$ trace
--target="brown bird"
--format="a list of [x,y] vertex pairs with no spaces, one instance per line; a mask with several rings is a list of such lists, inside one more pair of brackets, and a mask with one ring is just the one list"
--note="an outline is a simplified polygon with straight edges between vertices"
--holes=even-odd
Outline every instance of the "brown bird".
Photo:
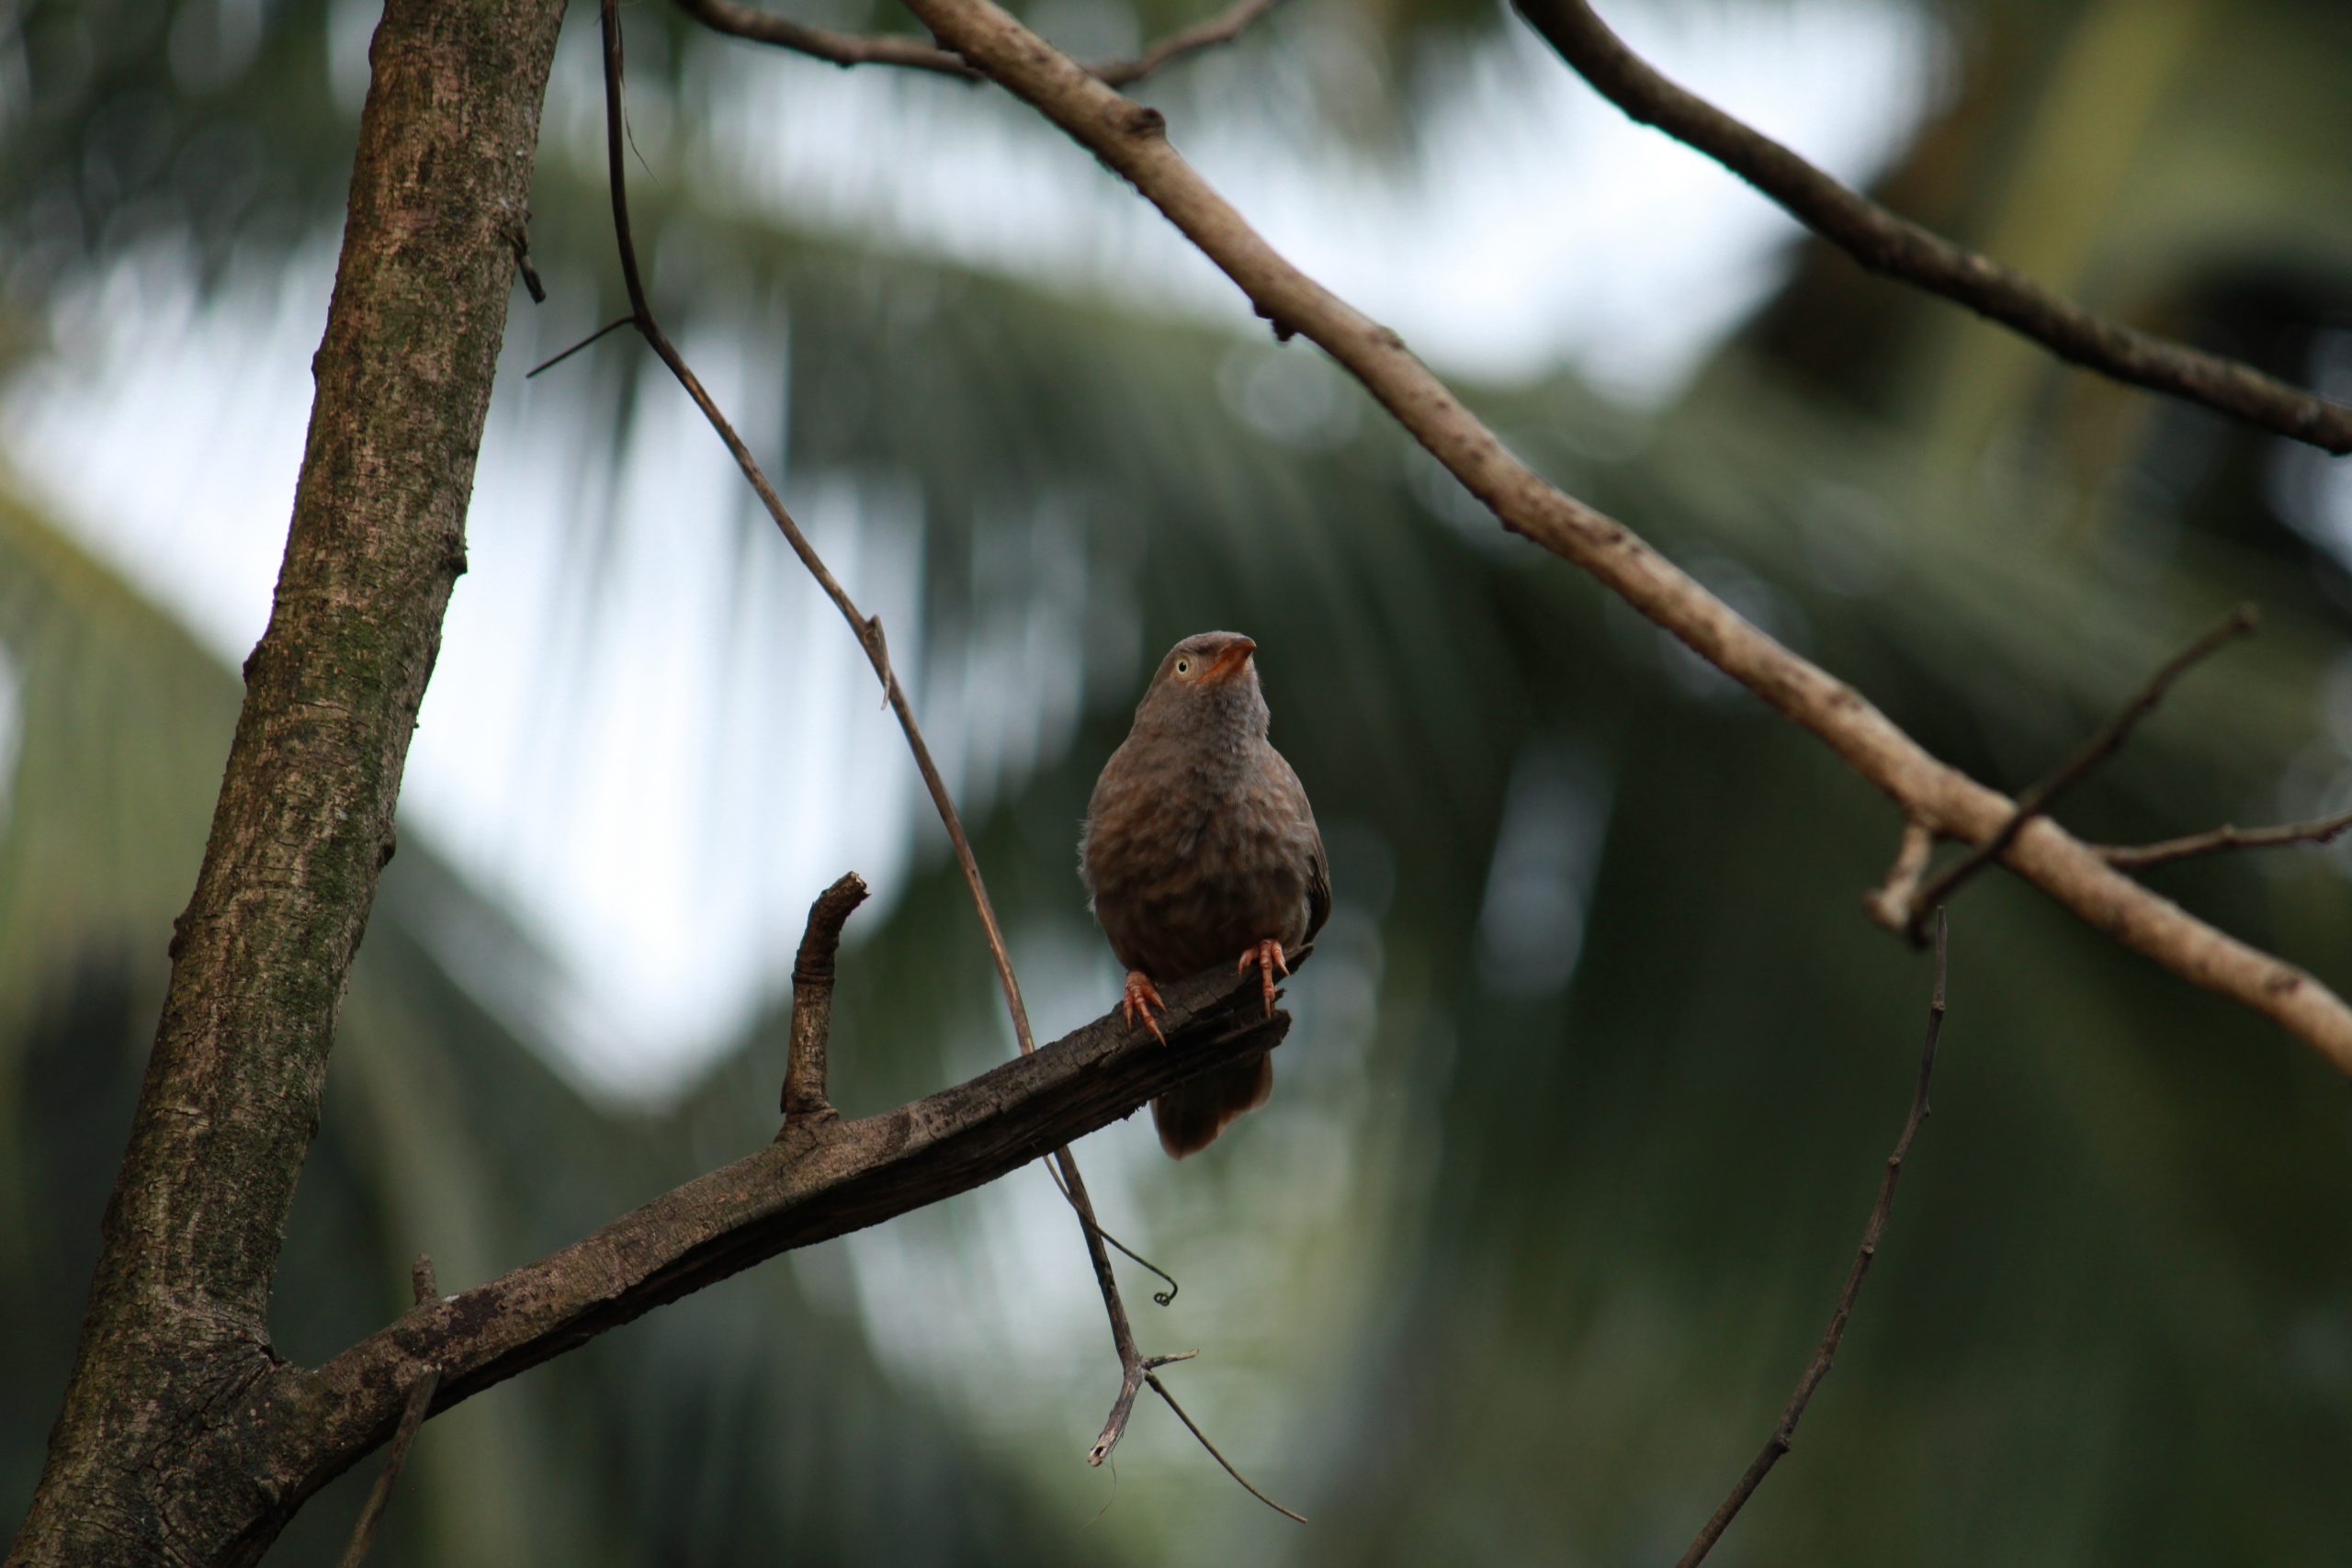
[[[1307,798],[1294,770],[1267,739],[1270,716],[1258,679],[1252,638],[1236,633],[1210,632],[1186,637],[1166,654],[1136,710],[1131,734],[1108,761],[1093,791],[1080,843],[1080,868],[1094,914],[1127,974],[1122,1007],[1164,1040],[1152,1010],[1164,1006],[1154,982],[1172,982],[1239,957],[1238,970],[1258,965],[1266,1011],[1273,1012],[1276,973],[1288,974],[1284,949],[1297,949],[1317,931],[1330,909],[1328,862]],[[1208,1145],[1233,1119],[1266,1101],[1272,1088],[1272,1061],[1263,1056],[1202,1075],[1153,1100],[1153,1118],[1164,1150],[1177,1159]]]

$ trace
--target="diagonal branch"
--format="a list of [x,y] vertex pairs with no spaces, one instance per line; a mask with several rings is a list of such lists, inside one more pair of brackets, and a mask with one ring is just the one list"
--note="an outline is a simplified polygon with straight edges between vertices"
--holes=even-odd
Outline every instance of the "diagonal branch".
[[[1041,112],[1138,190],[1238,286],[1276,331],[1305,334],[1351,374],[1509,529],[1582,569],[1786,717],[1815,735],[1929,832],[1976,841],[1999,831],[2014,804],[1933,756],[1851,688],[1763,633],[1620,523],[1553,487],[1516,457],[1386,328],[1350,306],[1282,257],[1170,144],[1162,115],[1111,91],[989,0],[908,0],[940,39]],[[2111,868],[2101,854],[2043,818],[2032,820],[2004,853],[2004,863],[2088,923],[2175,973],[2270,1017],[2352,1075],[2352,1008],[2305,972],[2217,930]]]
[[[714,31],[782,48],[843,67],[865,64],[890,65],[975,81],[982,77],[956,54],[910,37],[885,34],[860,34],[810,25],[737,0],[676,0],[682,10]],[[1097,79],[1114,87],[1128,85],[1180,57],[1232,40],[1282,0],[1237,0],[1224,10],[1201,22],[1165,36],[1136,55],[1098,61],[1087,68]]]
[[1667,79],[1632,51],[1583,0],[1511,0],[1522,16],[1588,83],[1636,122],[1655,127],[1724,166],[1865,267],[1940,295],[2037,342],[2061,357],[2112,378],[2184,399],[2337,455],[2352,452],[2352,409],[2289,385],[2240,362],[2136,330],[2093,313],[2023,275],[1884,209],[1777,142]]
[[[459,1294],[424,1303],[314,1371],[286,1368],[253,1399],[251,1412],[213,1437],[224,1464],[249,1463],[259,1447],[289,1510],[390,1433],[421,1374],[438,1369],[437,1412],[671,1302],[776,1257],[974,1189],[1123,1117],[1182,1079],[1273,1048],[1289,1030],[1288,1014],[1263,1015],[1256,983],[1215,969],[1167,990],[1166,1044],[1136,1034],[1114,1013],[967,1081],[870,1119],[813,1122],[806,1133],[684,1184],[561,1251]],[[193,1455],[196,1474],[213,1454]]]

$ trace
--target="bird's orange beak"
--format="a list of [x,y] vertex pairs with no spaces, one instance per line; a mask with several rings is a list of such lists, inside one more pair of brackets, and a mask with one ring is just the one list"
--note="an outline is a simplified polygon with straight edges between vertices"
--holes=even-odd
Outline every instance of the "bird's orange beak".
[[1240,637],[1225,648],[1203,674],[1204,684],[1217,683],[1232,678],[1246,665],[1257,647],[1254,641],[1247,637]]

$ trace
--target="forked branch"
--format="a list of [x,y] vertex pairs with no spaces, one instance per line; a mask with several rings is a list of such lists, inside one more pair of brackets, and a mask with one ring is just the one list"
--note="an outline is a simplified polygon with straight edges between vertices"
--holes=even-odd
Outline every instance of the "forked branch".
[[2300,389],[2238,361],[2132,329],[2087,310],[2023,275],[1886,210],[1774,141],[1671,82],[1634,53],[1583,0],[1512,0],[1522,16],[1585,80],[1634,120],[1655,127],[1723,165],[1867,268],[1949,299],[2040,344],[2060,357],[2117,380],[2172,395],[2337,455],[2352,452],[2352,408]]

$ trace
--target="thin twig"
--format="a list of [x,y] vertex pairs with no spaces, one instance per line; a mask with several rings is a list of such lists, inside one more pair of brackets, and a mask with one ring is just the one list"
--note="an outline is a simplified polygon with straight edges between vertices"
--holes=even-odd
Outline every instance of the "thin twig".
[[1929,1092],[1939,1039],[1945,1013],[1947,930],[1943,910],[1935,910],[1933,984],[1927,1027],[1914,1093],[1900,1135],[1885,1163],[1880,1190],[1857,1253],[1822,1340],[1771,1433],[1754,1460],[1679,1561],[1676,1568],[1697,1568],[1771,1469],[1790,1450],[1795,1429],[1816,1389],[1827,1375],[1883,1233],[1905,1160],[1918,1130],[1931,1112]]
[[634,324],[637,319],[633,314],[617,318],[601,327],[587,336],[542,362],[526,373],[526,378],[531,378],[560,363],[618,329]]
[[2259,618],[2252,606],[2242,604],[2160,668],[2114,716],[2050,775],[2018,795],[2014,811],[2002,827],[1927,884],[1914,898],[1905,927],[1918,941],[1928,911],[1947,902],[1968,879],[2004,852],[2031,819],[2046,810],[2124,743],[2135,724],[2154,708],[2181,674],[2225,644],[2254,630]]
[[2211,830],[2139,846],[2106,846],[2098,851],[2110,865],[2126,870],[2143,870],[2181,860],[2228,851],[2330,843],[2352,826],[2352,812],[2315,820],[2245,830],[2228,824]]
[[2060,357],[2117,380],[2182,398],[2279,434],[2340,455],[2352,451],[2352,408],[2287,384],[2238,361],[2132,329],[2087,310],[2023,275],[1886,210],[1770,138],[1669,81],[1631,51],[1583,0],[1512,0],[1523,17],[1588,83],[1636,122],[1651,125],[1724,166],[1866,267],[1955,301],[2040,344]]
[[787,1032],[787,1063],[778,1105],[790,1128],[809,1117],[825,1118],[835,1114],[827,1096],[827,1055],[838,950],[845,920],[868,897],[867,886],[854,871],[840,877],[812,902],[793,968],[794,1000]]
[[441,1299],[434,1263],[429,1255],[421,1253],[413,1261],[411,1270],[413,1304],[423,1305],[437,1303]]
[[1241,1474],[1187,1414],[1156,1374],[1146,1373],[1146,1382],[1164,1402],[1233,1480],[1267,1506],[1302,1525],[1307,1522],[1306,1517],[1273,1500]]
[[386,1453],[385,1461],[356,1522],[354,1531],[338,1568],[359,1568],[372,1547],[377,1529],[417,1432],[429,1411],[442,1379],[438,1369],[428,1369],[415,1382]]
[[[624,144],[624,50],[616,0],[601,0],[608,183],[618,255],[635,326],[719,435],[791,548],[846,620],[880,682],[950,840],[980,921],[1023,1056],[1036,1052],[1031,1025],[998,919],[960,817],[890,661],[880,619],[864,615],[808,540],[749,449],[657,321],[644,288],[628,207]],[[1097,1464],[1122,1436],[1134,1397],[1130,1384],[1145,1369],[1109,1258],[1106,1242],[1075,1160],[1065,1146],[1052,1152],[1063,1190],[1080,1221],[1123,1370],[1123,1395],[1089,1455]]]
[[[813,26],[735,0],[676,0],[683,11],[714,31],[781,48],[844,67],[868,64],[889,65],[978,82],[982,75],[953,52],[905,35],[861,34]],[[1096,62],[1085,69],[1113,88],[1129,85],[1176,59],[1233,39],[1282,0],[1239,0],[1204,22],[1170,33],[1136,55]]]
[[1282,0],[1239,0],[1215,17],[1168,35],[1131,59],[1099,61],[1087,67],[1097,79],[1113,87],[1127,86],[1179,57],[1232,40]]
[[1147,1258],[1136,1252],[1110,1233],[1102,1231],[1103,1238],[1109,1245],[1165,1281],[1169,1288],[1163,1292],[1155,1292],[1152,1298],[1156,1304],[1164,1307],[1170,1305],[1181,1289],[1176,1279]]

